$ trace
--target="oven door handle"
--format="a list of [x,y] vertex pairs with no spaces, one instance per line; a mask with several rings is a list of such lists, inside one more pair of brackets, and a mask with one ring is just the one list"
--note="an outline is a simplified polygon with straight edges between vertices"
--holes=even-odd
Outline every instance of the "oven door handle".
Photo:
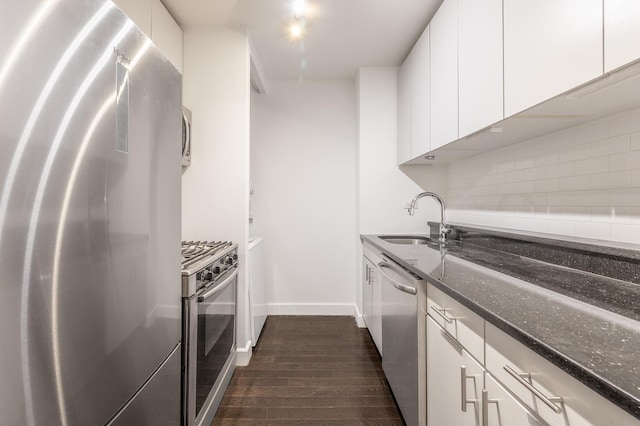
[[238,266],[235,266],[233,272],[226,278],[225,278],[223,282],[211,289],[205,292],[200,295],[198,295],[197,299],[198,303],[202,302],[211,297],[217,293],[221,291],[231,283],[236,277],[238,273]]

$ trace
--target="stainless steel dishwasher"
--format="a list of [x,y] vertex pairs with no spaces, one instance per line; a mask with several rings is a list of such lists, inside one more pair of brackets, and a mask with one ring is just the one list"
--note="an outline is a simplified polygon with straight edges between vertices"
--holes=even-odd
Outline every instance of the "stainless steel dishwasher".
[[426,424],[426,396],[426,352],[423,314],[419,315],[421,305],[426,298],[424,281],[414,275],[383,254],[383,260],[378,264],[382,279],[382,366],[392,391],[407,425],[416,426]]

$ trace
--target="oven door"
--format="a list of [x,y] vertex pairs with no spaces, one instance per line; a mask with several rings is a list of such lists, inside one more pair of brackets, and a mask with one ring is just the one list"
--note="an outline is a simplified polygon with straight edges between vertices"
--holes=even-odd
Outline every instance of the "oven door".
[[210,424],[231,375],[226,373],[234,366],[229,365],[234,359],[236,344],[235,337],[236,319],[237,265],[228,271],[220,282],[199,292],[188,301],[190,322],[189,321],[186,375],[187,379],[186,387],[187,391],[186,406],[188,425]]

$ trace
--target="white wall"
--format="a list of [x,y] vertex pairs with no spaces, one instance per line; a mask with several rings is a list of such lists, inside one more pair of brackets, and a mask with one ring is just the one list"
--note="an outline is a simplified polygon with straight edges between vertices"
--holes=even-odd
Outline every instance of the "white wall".
[[355,299],[356,207],[356,128],[355,89],[353,81],[269,81],[269,94],[252,94],[251,119],[251,179],[255,192],[252,198],[253,222],[250,233],[264,238],[265,263],[269,276],[269,314],[328,314],[353,315]]
[[183,171],[182,184],[182,238],[186,240],[229,240],[239,244],[239,261],[241,266],[238,287],[238,327],[237,340],[239,348],[246,348],[250,337],[249,324],[247,320],[247,297],[245,289],[245,278],[247,274],[246,250],[248,243],[249,165],[250,107],[249,74],[249,48],[246,34],[226,28],[188,29],[184,33],[183,103],[192,110],[192,163]]
[[[427,219],[437,221],[440,214],[438,204],[431,199],[426,198],[419,201],[419,208],[414,216],[409,216],[404,206],[416,195],[424,190],[399,169],[396,162],[397,120],[397,68],[361,68],[357,79],[358,91],[358,113],[359,221],[359,234],[428,233]],[[435,179],[431,182],[425,182],[433,192],[442,191],[442,180]]]
[[[420,234],[428,233],[427,220],[439,220],[439,206],[433,199],[425,198],[419,202],[419,207],[414,216],[409,216],[405,208],[415,195],[425,190],[429,190],[445,196],[444,170],[425,167],[408,167],[410,177],[398,168],[396,160],[397,128],[397,68],[376,68],[360,68],[357,79],[358,137],[358,234],[397,234],[401,233]],[[362,298],[362,246],[358,243],[355,262],[357,266],[355,293],[356,291],[357,317],[359,325],[364,326],[361,316],[363,311]]]
[[449,219],[456,222],[515,229],[620,242],[640,243],[640,109],[634,109],[563,131],[450,164],[448,170],[448,195],[450,202]]

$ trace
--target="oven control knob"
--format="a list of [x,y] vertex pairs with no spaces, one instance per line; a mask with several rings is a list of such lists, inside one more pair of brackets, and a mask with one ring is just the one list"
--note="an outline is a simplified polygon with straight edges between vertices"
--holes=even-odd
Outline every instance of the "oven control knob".
[[215,266],[213,269],[213,273],[215,274],[219,274],[221,270],[222,269],[218,266]]
[[206,281],[210,281],[213,279],[213,275],[212,271],[208,270],[205,270],[203,273],[203,279]]
[[234,253],[232,256],[234,261],[237,260],[238,260],[238,255]]
[[232,256],[227,256],[225,259],[225,264],[229,265],[233,264],[234,260]]

